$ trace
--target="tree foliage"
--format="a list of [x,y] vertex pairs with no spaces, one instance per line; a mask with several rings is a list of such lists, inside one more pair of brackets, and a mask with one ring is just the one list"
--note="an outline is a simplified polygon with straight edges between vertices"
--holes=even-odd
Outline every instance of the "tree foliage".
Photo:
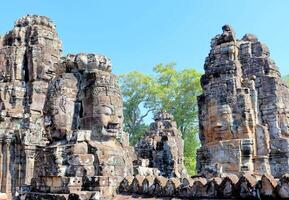
[[172,113],[177,124],[183,135],[185,142],[185,163],[189,172],[194,174],[195,168],[195,156],[198,145],[197,132],[198,134],[197,96],[201,93],[200,80],[200,73],[199,73],[193,69],[185,69],[178,72],[175,68],[175,63],[167,64],[166,65],[160,64],[154,67],[154,75],[146,75],[136,71],[120,76],[120,81],[124,98],[124,106],[125,128],[130,135],[131,143],[133,146],[148,128],[145,120],[148,115],[156,113],[158,111],[163,110]]

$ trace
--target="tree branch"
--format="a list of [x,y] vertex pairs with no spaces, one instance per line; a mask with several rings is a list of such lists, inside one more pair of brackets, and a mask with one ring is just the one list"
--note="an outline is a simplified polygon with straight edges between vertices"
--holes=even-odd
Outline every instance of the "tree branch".
[[152,109],[148,109],[146,113],[142,116],[139,118],[140,119],[136,121],[136,124],[140,124],[140,123],[150,112],[155,110],[153,107]]

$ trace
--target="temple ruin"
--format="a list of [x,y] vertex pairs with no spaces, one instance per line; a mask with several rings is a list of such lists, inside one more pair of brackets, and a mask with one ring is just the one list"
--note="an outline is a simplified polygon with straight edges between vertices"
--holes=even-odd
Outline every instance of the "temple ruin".
[[153,176],[176,177],[181,178],[186,176],[187,172],[184,166],[184,158],[183,154],[184,148],[181,132],[177,128],[176,122],[173,121],[173,117],[171,114],[164,112],[160,112],[155,115],[155,122],[151,123],[149,132],[141,139],[137,145],[136,144],[135,151],[138,158],[134,167],[136,171],[135,174],[144,175],[142,176],[155,175]]
[[202,88],[204,92],[199,98],[199,108],[200,138],[202,145],[198,153],[198,172],[200,173],[212,170],[228,173],[232,173],[237,175],[241,172],[253,172],[260,175],[267,173],[271,174],[275,177],[279,177],[289,172],[288,164],[289,146],[288,128],[289,122],[289,90],[286,84],[282,80],[277,67],[271,58],[267,46],[263,44],[253,34],[246,34],[241,40],[237,40],[233,30],[230,26],[224,25],[222,34],[215,37],[211,43],[211,50],[205,62],[205,73],[201,79]]
[[277,67],[271,58],[268,48],[252,34],[247,34],[241,39],[237,39],[233,29],[228,24],[222,27],[223,32],[212,39],[210,51],[204,66],[205,72],[201,79],[203,94],[198,97],[200,137],[201,145],[197,153],[197,175],[189,176],[184,166],[182,134],[178,129],[172,115],[164,111],[156,113],[148,131],[134,147],[129,146],[129,134],[123,130],[123,101],[117,78],[112,72],[111,60],[103,55],[85,53],[62,55],[62,45],[52,21],[45,16],[28,15],[17,20],[12,30],[0,38],[0,199],[31,200],[60,200],[133,199],[147,197],[154,199],[172,198],[179,199],[238,199],[289,198],[289,88],[282,81]]

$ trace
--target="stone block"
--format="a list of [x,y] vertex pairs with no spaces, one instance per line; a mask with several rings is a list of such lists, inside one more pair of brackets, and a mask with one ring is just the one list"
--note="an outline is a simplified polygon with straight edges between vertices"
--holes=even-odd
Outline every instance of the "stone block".
[[8,200],[8,196],[4,193],[0,193],[0,200]]
[[88,146],[86,142],[80,142],[82,143],[77,143],[72,146],[71,148],[73,149],[70,151],[74,154],[88,154]]
[[89,166],[93,165],[95,159],[94,155],[90,154],[74,154],[69,157],[68,162],[70,165],[81,166],[85,166],[89,165]]
[[72,165],[68,167],[66,171],[66,175],[72,177],[70,176],[74,177],[73,176],[77,177],[90,176],[94,176],[96,175],[96,171],[94,166],[92,165],[80,166],[74,165]]

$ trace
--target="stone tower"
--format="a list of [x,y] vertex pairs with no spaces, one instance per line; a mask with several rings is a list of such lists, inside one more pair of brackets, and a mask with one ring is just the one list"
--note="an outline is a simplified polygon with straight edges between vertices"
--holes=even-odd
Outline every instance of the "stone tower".
[[178,177],[180,178],[188,175],[184,166],[184,158],[183,154],[184,148],[181,133],[177,128],[177,124],[174,120],[172,115],[166,112],[158,112],[153,119],[156,120],[150,124],[150,130],[146,134],[139,142],[136,146],[135,149],[138,159],[136,165],[134,166],[136,171],[135,174],[148,175],[160,175],[166,177]]
[[34,15],[28,15],[16,21],[14,28],[0,39],[0,193],[6,193],[9,198],[25,194],[22,198],[31,199],[87,199],[96,198],[109,199],[115,194],[119,183],[123,178],[132,174],[132,164],[133,154],[132,149],[128,145],[128,136],[123,130],[123,104],[120,89],[115,75],[111,73],[111,61],[106,56],[82,53],[61,58],[61,43],[56,32],[54,24],[46,17]]
[[123,106],[122,99],[116,76],[111,73],[111,64],[110,59],[102,55],[88,54],[79,54],[75,55],[69,55],[55,65],[57,69],[56,76],[49,84],[46,101],[43,109],[45,130],[50,144],[37,150],[37,158],[35,164],[35,177],[32,182],[32,190],[27,194],[26,199],[29,200],[50,198],[61,199],[111,199],[116,192],[118,185],[122,180],[126,176],[132,175],[132,150],[128,145],[128,140],[127,133],[123,132]]
[[200,138],[202,146],[198,152],[198,173],[212,171],[239,174],[247,171],[259,174],[270,173],[278,178],[289,171],[288,165],[289,145],[288,129],[289,125],[289,89],[281,80],[279,71],[274,62],[270,57],[269,49],[263,44],[253,34],[247,34],[240,40],[237,39],[233,30],[228,24],[222,27],[223,33],[214,37],[211,43],[211,49],[204,66],[205,72],[201,79],[203,94],[198,98],[199,110]]
[[37,16],[30,16],[28,15],[16,21],[14,28],[0,39],[0,111],[1,115],[0,126],[0,192],[4,192],[11,196],[22,186],[30,184],[31,177],[33,177],[34,159],[36,145],[40,146],[46,143],[44,128],[42,124],[42,111],[45,101],[48,83],[53,76],[54,72],[53,63],[57,62],[60,58],[61,50],[61,43],[55,30],[55,26],[47,17]]

